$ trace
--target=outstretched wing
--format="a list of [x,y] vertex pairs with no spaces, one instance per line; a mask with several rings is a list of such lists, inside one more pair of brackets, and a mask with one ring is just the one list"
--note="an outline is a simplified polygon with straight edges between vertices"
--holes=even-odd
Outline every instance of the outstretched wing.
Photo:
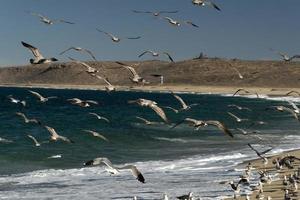
[[170,123],[169,122],[167,118],[165,113],[161,108],[154,104],[151,104],[150,107],[151,108],[163,119],[166,123]]
[[151,53],[151,52],[147,50],[147,51],[142,52],[138,57],[141,57],[147,53]]
[[233,135],[225,125],[225,124],[222,123],[218,121],[212,120],[208,120],[210,121],[205,121],[206,124],[209,125],[217,126],[221,131],[232,138],[234,137]]
[[162,53],[164,54],[168,57],[171,62],[174,62],[173,58],[171,57],[169,53],[165,52]]
[[43,59],[44,58],[40,52],[39,52],[38,48],[35,47],[29,44],[22,41],[21,40],[22,45],[30,50],[37,59]]
[[186,103],[185,103],[181,97],[173,93],[172,93],[175,98],[180,102],[184,110],[185,109],[188,107]]
[[43,99],[44,97],[38,93],[34,91],[28,90],[29,92],[35,96],[40,99]]

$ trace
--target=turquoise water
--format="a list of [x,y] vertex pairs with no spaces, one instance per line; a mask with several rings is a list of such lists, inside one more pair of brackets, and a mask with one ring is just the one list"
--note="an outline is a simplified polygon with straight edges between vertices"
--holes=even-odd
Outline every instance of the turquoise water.
[[[165,93],[123,92],[108,93],[101,91],[75,90],[31,89],[45,96],[58,96],[58,99],[52,99],[45,103],[41,103],[24,88],[0,88],[1,99],[0,110],[0,137],[14,141],[10,143],[0,143],[0,197],[7,197],[13,199],[20,196],[30,199],[37,196],[41,199],[53,198],[57,199],[80,198],[84,196],[88,199],[126,199],[134,194],[149,199],[154,199],[166,192],[177,195],[191,191],[203,197],[212,198],[230,193],[229,187],[223,186],[214,187],[202,184],[212,181],[211,175],[216,180],[223,180],[229,177],[235,177],[236,173],[231,171],[236,165],[244,160],[255,157],[253,153],[247,147],[247,143],[257,144],[256,148],[274,147],[274,151],[297,148],[300,140],[299,128],[300,124],[286,113],[280,113],[265,110],[268,106],[277,105],[289,105],[282,99],[273,100],[263,99],[234,97],[221,95],[189,94],[179,94],[189,104],[196,103],[200,104],[187,111],[176,114],[172,111],[164,109],[173,125],[186,117],[207,120],[221,120],[235,135],[234,139],[229,138],[213,127],[206,127],[197,131],[186,125],[182,125],[170,130],[171,125],[161,124],[149,126],[142,123],[134,117],[140,116],[152,121],[162,121],[151,109],[129,104],[126,101],[141,98],[154,100],[161,106],[171,106],[179,109],[179,102],[170,94]],[[101,167],[83,168],[82,164],[86,161],[96,157],[108,157],[113,163],[118,164],[132,163],[138,166],[146,178],[146,184],[141,185],[128,173],[114,177],[109,176]],[[32,134],[40,142],[49,140],[49,134],[44,127],[34,124],[26,124],[14,113],[22,111],[30,118],[36,118],[46,125],[55,128],[58,133],[73,140],[75,144],[68,144],[61,142],[44,143],[39,147],[35,147],[26,134]],[[250,129],[260,131],[259,135],[265,139],[264,144],[253,137],[244,136],[234,128],[247,128],[254,121],[265,121],[266,125],[255,125]],[[74,97],[99,101],[99,105],[83,108],[71,104],[65,100]],[[105,142],[82,131],[85,129],[94,130],[108,138],[110,142]],[[243,118],[249,118],[249,121],[237,123],[227,114],[228,110]],[[12,103],[8,100],[7,95],[28,102],[26,107]],[[242,111],[226,106],[230,104],[236,104],[249,107],[253,111]],[[87,113],[95,112],[108,118],[111,122],[100,121]],[[52,159],[48,156],[62,154],[62,158]],[[106,188],[105,192],[101,191],[97,194],[96,188]],[[74,195],[74,190],[78,191],[78,195]]]

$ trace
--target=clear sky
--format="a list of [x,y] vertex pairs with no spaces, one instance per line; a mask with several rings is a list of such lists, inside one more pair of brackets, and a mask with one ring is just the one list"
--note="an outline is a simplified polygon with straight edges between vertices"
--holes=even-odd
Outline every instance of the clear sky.
[[[278,59],[278,56],[268,49],[272,48],[290,54],[300,54],[300,23],[299,0],[213,0],[223,11],[221,13],[211,8],[203,8],[192,5],[191,0],[1,0],[0,15],[0,23],[1,27],[0,34],[0,66],[22,64],[27,64],[32,56],[30,52],[21,45],[21,41],[27,42],[39,48],[45,57],[56,57],[60,60],[66,60],[65,56],[58,55],[61,51],[71,46],[80,46],[92,50],[96,56],[98,60],[142,60],[137,56],[146,49],[152,49],[158,51],[167,51],[177,60],[188,59],[199,55],[202,50],[209,56],[214,56],[226,58],[257,59]],[[159,10],[180,10],[175,14],[164,14],[179,21],[184,20],[190,20],[201,27],[197,29],[186,25],[175,27],[169,25],[167,21],[147,14],[134,14],[131,9],[152,11]],[[73,25],[59,23],[49,26],[45,25],[39,21],[38,17],[30,15],[25,11],[32,11],[56,19],[60,18],[77,23]],[[129,36],[143,36],[138,40],[123,40],[119,43],[114,43],[106,36],[96,31],[96,26],[121,38]],[[89,59],[75,52],[69,52],[69,55],[77,59]],[[153,59],[149,55],[141,59]]]

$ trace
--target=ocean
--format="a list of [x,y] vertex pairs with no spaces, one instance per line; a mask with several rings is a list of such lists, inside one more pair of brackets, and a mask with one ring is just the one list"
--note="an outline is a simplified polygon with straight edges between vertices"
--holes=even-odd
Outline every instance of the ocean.
[[[300,143],[299,124],[290,114],[265,109],[271,106],[282,105],[290,107],[287,100],[300,101],[296,98],[255,98],[255,96],[241,97],[234,97],[230,95],[192,94],[185,93],[179,94],[188,104],[197,103],[198,105],[187,111],[176,113],[168,109],[164,109],[172,125],[160,123],[153,125],[147,125],[136,119],[136,115],[152,121],[161,122],[160,118],[149,108],[142,107],[132,104],[128,104],[128,100],[143,98],[156,101],[159,106],[171,106],[178,109],[181,105],[170,93],[148,92],[131,92],[121,91],[110,93],[94,90],[44,89],[30,88],[45,96],[58,96],[42,104],[25,88],[0,88],[0,137],[9,141],[0,141],[0,199],[102,199],[131,199],[136,196],[140,199],[161,199],[164,192],[171,198],[192,192],[202,199],[220,199],[225,196],[233,194],[228,184],[219,184],[219,182],[230,180],[237,180],[241,172],[235,169],[240,163],[256,157],[255,153],[248,148],[247,143],[253,144],[257,149],[262,150],[273,147],[270,154],[298,148]],[[82,163],[97,157],[108,157],[114,165],[134,164],[143,174],[147,183],[142,184],[133,177],[130,171],[123,171],[117,175],[109,175],[103,166],[89,167],[84,167]],[[226,124],[235,137],[230,138],[214,127],[205,127],[195,130],[186,124],[182,124],[173,129],[170,127],[187,117],[205,120],[218,120]],[[15,112],[24,112],[28,118],[36,118],[44,124],[54,128],[58,133],[71,139],[75,142],[71,144],[60,142],[49,142],[49,134],[44,127],[37,124],[26,124]],[[85,108],[70,104],[66,100],[74,97],[99,101],[99,105],[95,105]],[[82,130],[92,130],[100,133],[107,138],[109,142],[93,137]],[[19,104],[10,103],[7,95],[28,102],[25,107]],[[242,128],[258,131],[249,136],[241,134],[236,128]],[[97,119],[87,113],[94,112],[109,119],[110,123]],[[250,119],[239,123],[226,113],[231,112],[240,117]],[[31,139],[27,138],[28,134],[33,135],[38,141],[42,143],[40,147],[36,147]],[[239,110],[227,105],[234,104],[247,107],[252,110]],[[252,124],[263,120],[265,124]],[[60,155],[55,158],[50,157]]]

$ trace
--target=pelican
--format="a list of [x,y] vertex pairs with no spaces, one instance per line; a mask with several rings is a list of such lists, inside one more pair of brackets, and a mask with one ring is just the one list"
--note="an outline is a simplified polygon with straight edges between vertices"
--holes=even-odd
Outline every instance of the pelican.
[[147,50],[143,52],[137,57],[141,57],[147,53],[149,53],[154,57],[158,57],[159,55],[159,53],[151,50]]
[[238,117],[232,113],[231,112],[227,112],[230,116],[234,118],[237,122],[248,121],[250,120],[248,119],[243,119]]
[[140,98],[136,100],[131,100],[127,102],[130,103],[134,103],[138,104],[138,105],[143,107],[143,106],[151,108],[152,110],[156,112],[157,115],[161,117],[161,120],[162,118],[164,122],[169,123],[169,122],[166,115],[165,116],[165,112],[159,107],[158,106],[156,102],[154,101]]
[[67,102],[68,100],[71,104],[80,106],[81,107],[90,107],[90,104],[98,105],[98,102],[93,100],[82,100],[78,98],[70,98],[72,99],[67,99]]
[[55,23],[53,22],[57,22],[71,24],[75,24],[75,23],[67,21],[62,19],[58,19],[52,20],[45,16],[41,14],[32,12],[28,12],[32,15],[37,16],[39,17],[41,22],[45,23],[43,24],[51,25]]
[[109,169],[109,171],[113,172],[116,174],[118,174],[120,170],[130,169],[132,173],[133,176],[140,182],[145,183],[145,180],[142,174],[137,168],[135,165],[127,165],[120,167],[115,167],[108,158],[103,157],[99,157],[92,160],[90,160],[84,163],[84,166],[94,166],[102,164],[102,163],[106,165]]
[[27,90],[36,97],[38,98],[41,103],[47,102],[49,99],[54,99],[59,97],[56,96],[44,97],[40,94],[34,91],[30,90]]
[[152,125],[157,124],[157,122],[153,122],[141,117],[136,116],[136,118],[142,121],[147,125]]
[[36,147],[37,145],[37,147],[42,145],[37,141],[35,137],[31,135],[26,135],[31,139],[32,139],[35,144]]
[[207,6],[209,6],[214,8],[219,11],[221,11],[221,10],[216,4],[211,1],[205,0],[192,0],[192,3],[195,5],[204,6],[202,7]]
[[[105,34],[110,37],[113,42],[117,43],[121,41],[121,38],[119,38],[112,34],[104,31],[100,29],[96,28],[97,31]],[[131,39],[132,40],[139,39],[142,37],[138,36],[136,37],[128,37],[125,39]]]
[[22,45],[27,48],[31,51],[35,58],[34,59],[30,59],[30,63],[33,64],[38,64],[49,63],[53,62],[58,61],[57,59],[53,57],[51,58],[44,58],[42,54],[39,51],[39,49],[29,44],[22,41],[21,40]]
[[239,106],[235,104],[231,104],[226,106],[229,106],[227,107],[237,108],[239,110],[245,110],[252,111],[250,108],[246,107]]
[[86,72],[90,74],[91,73],[95,73],[100,72],[98,70],[92,67],[86,63],[72,58],[70,57],[68,57],[70,60],[78,64],[82,65],[87,68]]
[[180,26],[180,23],[177,21],[169,17],[164,17],[164,19],[168,20],[168,22],[172,25],[176,26]]
[[99,120],[103,120],[108,123],[110,123],[110,121],[106,118],[97,114],[98,113],[90,112],[89,113],[89,114],[94,116]]
[[[296,55],[290,56],[287,54],[276,51],[275,51],[278,55],[282,57],[282,60],[288,62],[294,60],[292,59],[300,58],[300,55]],[[269,50],[273,51],[275,50],[271,49]]]
[[107,78],[103,77],[100,76],[93,73],[91,75],[95,77],[100,80],[102,80],[108,85],[106,86],[105,87],[105,88],[107,92],[111,92],[116,90],[115,86],[113,86],[109,80]]
[[176,197],[177,199],[182,200],[192,200],[193,198],[193,192],[190,192],[186,195],[184,195]]
[[90,50],[80,47],[75,47],[73,46],[61,52],[59,55],[62,55],[68,51],[73,50],[81,52],[85,52],[90,55],[93,59],[94,60],[96,61],[96,57],[94,55]]
[[106,137],[99,133],[91,130],[83,130],[84,132],[89,133],[95,137],[97,137],[106,141],[106,142],[110,142],[109,141]]
[[20,101],[22,100],[16,99],[11,95],[8,95],[7,97],[10,101],[11,103],[20,104],[24,107],[26,106],[26,101],[24,100]]
[[151,14],[156,17],[160,15],[160,14],[167,13],[175,13],[179,12],[177,10],[175,11],[144,11],[132,10],[132,12],[136,13],[140,13]]
[[269,108],[274,108],[278,111],[283,112],[288,112],[292,114],[295,119],[299,121],[299,117],[297,113],[296,113],[294,109],[291,109],[284,106],[272,106]]
[[47,126],[44,127],[47,129],[51,136],[50,139],[52,141],[56,141],[61,140],[68,143],[74,143],[74,142],[66,137],[59,135],[54,128]]
[[185,21],[183,22],[194,27],[199,28],[199,26],[191,21]]
[[248,143],[247,145],[255,152],[258,157],[260,157],[266,164],[268,162],[267,158],[263,156],[265,154],[273,149],[274,148],[270,148],[264,151],[260,152],[258,151],[254,148],[253,147],[252,145]]
[[165,54],[171,62],[174,62],[173,58],[171,56],[168,52],[163,52],[164,56]]
[[174,93],[171,94],[180,102],[180,103],[182,107],[180,110],[180,111],[184,110],[185,111],[190,109],[194,106],[199,105],[197,103],[189,105],[186,104],[182,98]]
[[121,65],[126,69],[130,71],[133,77],[129,79],[134,83],[137,83],[135,84],[141,83],[143,84],[148,83],[144,78],[140,76],[132,66],[129,66],[121,62],[116,62],[116,63]]
[[35,123],[41,125],[41,122],[36,119],[28,119],[25,115],[25,114],[20,112],[16,112],[16,116],[17,115],[23,118],[25,123]]

